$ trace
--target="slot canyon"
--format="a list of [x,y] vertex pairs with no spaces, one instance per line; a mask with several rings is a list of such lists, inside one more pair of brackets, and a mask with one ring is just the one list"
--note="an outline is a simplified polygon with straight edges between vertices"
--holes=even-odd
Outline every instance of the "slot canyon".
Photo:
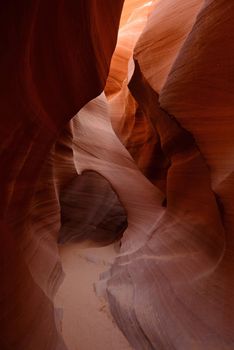
[[0,268],[1,276],[0,299],[0,350],[234,350],[234,1],[215,0],[22,0],[0,2],[1,80],[0,102],[1,106],[0,197]]

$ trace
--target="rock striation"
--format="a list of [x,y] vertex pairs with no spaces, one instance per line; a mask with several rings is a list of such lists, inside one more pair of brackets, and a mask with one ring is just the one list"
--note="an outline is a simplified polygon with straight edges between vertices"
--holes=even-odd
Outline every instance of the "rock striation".
[[104,296],[113,318],[133,349],[140,350],[232,350],[234,346],[234,296],[233,292],[234,268],[233,254],[234,242],[234,182],[233,169],[234,125],[233,121],[234,3],[221,0],[165,0],[145,1],[141,0],[109,1],[100,0],[19,1],[1,3],[1,64],[2,90],[0,94],[2,117],[1,132],[1,246],[1,282],[0,348],[4,350],[66,350],[60,327],[63,313],[54,306],[54,296],[64,275],[57,244],[90,240],[103,245],[121,239],[120,252],[106,272],[102,273],[96,288],[97,294]]
[[53,298],[63,274],[57,247],[57,238],[60,225],[60,207],[58,197],[59,188],[74,175],[69,146],[69,136],[63,134],[62,140],[53,146],[68,122],[89,100],[100,94],[104,87],[112,54],[115,46],[123,1],[108,2],[91,0],[67,1],[46,1],[42,0],[2,2],[0,14],[1,30],[0,36],[1,44],[1,58],[0,71],[2,88],[0,93],[1,115],[1,194],[0,198],[1,210],[1,282],[0,349],[5,350],[61,350],[66,348],[56,326]]

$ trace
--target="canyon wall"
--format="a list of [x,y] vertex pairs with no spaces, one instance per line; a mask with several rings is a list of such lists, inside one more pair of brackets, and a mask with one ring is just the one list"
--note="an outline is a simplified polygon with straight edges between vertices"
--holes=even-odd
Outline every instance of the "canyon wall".
[[1,274],[2,278],[0,327],[1,331],[0,345],[3,350],[66,349],[60,332],[61,310],[54,309],[53,298],[63,276],[57,243],[87,239],[106,244],[122,237],[120,253],[109,270],[104,273],[96,287],[96,293],[105,297],[114,320],[134,349],[188,350],[230,350],[234,348],[233,257],[234,199],[233,164],[234,131],[233,114],[234,4],[220,0],[158,0],[152,1],[126,0],[122,11],[123,1],[36,1],[1,4],[1,36],[3,45],[0,65],[2,80],[1,104],[2,112],[1,137],[1,217]]
[[42,0],[1,2],[1,62],[0,66],[2,87],[0,96],[1,104],[1,246],[1,284],[0,349],[7,350],[65,349],[65,346],[56,328],[55,317],[59,313],[54,310],[53,297],[62,277],[62,270],[57,247],[57,238],[60,225],[60,207],[58,199],[59,188],[74,175],[69,144],[69,131],[63,133],[62,138],[55,147],[53,145],[68,122],[79,109],[103,90],[108,72],[110,61],[115,45],[123,1],[70,1],[46,1]]

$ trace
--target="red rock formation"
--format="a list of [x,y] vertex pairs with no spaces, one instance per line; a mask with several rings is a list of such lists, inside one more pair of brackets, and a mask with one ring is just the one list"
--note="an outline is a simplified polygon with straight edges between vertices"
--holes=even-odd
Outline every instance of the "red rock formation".
[[[81,237],[105,242],[119,234],[118,226],[124,212],[119,205],[119,200],[127,212],[128,226],[123,235],[120,253],[109,270],[103,274],[96,292],[104,293],[114,319],[134,349],[229,350],[234,348],[233,257],[233,207],[234,189],[232,158],[234,127],[232,113],[234,43],[232,39],[234,4],[218,0],[160,0],[154,1],[126,0],[121,21],[116,50],[111,58],[117,38],[119,19],[123,1],[86,0],[52,1],[2,3],[0,36],[3,47],[1,65],[2,86],[1,101],[2,118],[1,185],[4,190],[1,197],[2,210],[1,273],[3,284],[1,292],[0,347],[4,350],[64,349],[65,345],[57,330],[60,310],[54,310],[53,296],[63,275],[57,248],[58,232],[62,241]],[[82,232],[74,229],[85,220]],[[80,212],[78,216],[69,210],[71,206]],[[94,224],[97,237],[88,230]],[[114,200],[114,211],[108,210]]]
[[59,226],[59,206],[56,194],[56,184],[50,160],[46,166],[45,161],[53,144],[67,121],[86,103],[101,92],[104,86],[116,40],[119,18],[123,1],[108,2],[91,0],[69,1],[51,1],[38,0],[34,1],[1,2],[1,81],[2,87],[0,96],[2,121],[1,126],[1,186],[3,190],[1,196],[1,255],[2,259],[1,268],[2,284],[1,288],[0,349],[9,350],[63,349],[64,345],[56,331],[52,299],[61,275],[61,268],[56,246],[56,237]]
[[[199,103],[199,84],[190,78],[196,75],[199,82],[199,71],[208,78],[203,81],[209,85],[209,76],[213,66],[204,64],[209,52],[222,51],[222,46],[226,41],[219,33],[216,46],[211,46],[215,39],[205,41],[206,29],[216,28],[221,33],[225,26],[220,27],[216,15],[221,8],[215,3],[204,6],[196,20],[201,5],[201,1],[195,1],[192,8],[185,3],[178,1],[175,7],[171,7],[171,2],[158,2],[143,33],[136,46],[135,55],[137,62],[130,88],[141,109],[158,136],[165,159],[170,159],[170,166],[166,175],[166,208],[162,207],[162,197],[141,174],[114,134],[108,121],[114,117],[108,113],[118,110],[113,90],[106,103],[102,96],[90,103],[80,111],[74,131],[77,141],[75,139],[75,163],[78,170],[88,169],[97,170],[110,181],[117,192],[128,213],[129,224],[122,240],[121,254],[116,260],[111,269],[103,276],[106,280],[106,295],[113,316],[132,346],[137,349],[232,349],[234,342],[232,331],[234,325],[232,295],[232,288],[227,285],[233,275],[233,263],[227,248],[226,233],[230,232],[231,211],[223,205],[223,210],[228,212],[224,216],[215,194],[214,172],[204,145],[209,143],[209,132],[213,129],[211,137],[219,138],[220,152],[223,139],[228,135],[226,142],[230,144],[231,127],[228,134],[223,127],[217,128],[222,119],[217,117],[212,128],[206,120],[207,129],[201,126],[205,117],[210,119],[209,107],[214,111],[212,104],[207,106],[203,94],[201,98],[202,114]],[[124,110],[125,126],[133,116],[134,104],[129,97],[121,100],[127,104]],[[114,129],[118,131],[119,138],[123,137],[124,129],[118,129],[123,117],[115,118]],[[221,81],[221,74],[227,69],[225,65],[216,75],[214,71],[211,76]],[[217,148],[215,153],[210,152],[223,172],[223,161],[219,163]],[[215,101],[221,105],[216,112],[222,114],[222,94],[219,92],[220,99]],[[85,131],[93,134],[92,145],[85,137]],[[181,33],[176,32],[179,14],[181,17]],[[221,200],[231,200],[225,191]],[[100,132],[95,134],[94,125],[99,125]],[[225,172],[228,176],[227,185],[231,184],[230,179],[231,173]],[[226,25],[228,30],[232,22],[227,20]],[[224,154],[230,162],[230,152]],[[224,11],[231,13],[232,5]],[[218,93],[210,88],[208,94]],[[230,104],[224,96],[229,112]],[[130,100],[132,106],[129,113],[128,104]],[[132,128],[128,140],[134,135]],[[127,88],[121,85],[122,92]],[[232,245],[229,238],[230,253]],[[171,55],[165,55],[171,49]],[[221,92],[226,93],[224,86]],[[213,30],[212,37],[216,38]]]
[[[159,136],[164,155],[172,162],[167,174],[167,207],[158,220],[155,212],[155,224],[147,240],[139,246],[130,232],[132,246],[139,248],[134,251],[122,248],[125,254],[118,258],[107,276],[107,296],[113,314],[118,324],[135,349],[232,349],[234,344],[233,329],[234,325],[232,280],[234,272],[233,261],[232,198],[232,179],[231,150],[233,146],[231,108],[232,81],[231,76],[233,48],[231,36],[226,34],[231,32],[233,5],[225,6],[223,1],[207,1],[196,19],[201,2],[194,2],[194,8],[185,2],[177,1],[173,7],[171,2],[160,1],[155,9],[135,49],[135,58],[138,62],[130,87],[141,107],[151,120]],[[136,231],[140,232],[146,223],[140,221]],[[160,108],[157,93],[160,93],[160,102],[164,110]],[[178,22],[182,29],[178,33]],[[229,185],[230,193],[226,192]]]

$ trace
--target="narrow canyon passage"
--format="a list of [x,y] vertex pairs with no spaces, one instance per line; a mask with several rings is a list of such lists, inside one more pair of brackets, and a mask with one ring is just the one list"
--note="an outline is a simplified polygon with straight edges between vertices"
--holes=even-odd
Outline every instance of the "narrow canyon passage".
[[99,283],[100,275],[110,268],[119,253],[120,247],[120,239],[127,226],[127,217],[125,211],[107,180],[97,173],[88,171],[79,176],[75,176],[63,190],[60,195],[61,215],[61,226],[58,238],[61,261],[65,277],[55,297],[55,309],[59,319],[58,323],[65,342],[69,350],[113,349],[120,350],[132,349],[115,323],[109,309],[108,303],[103,296],[99,296],[95,291],[95,286]]
[[0,129],[0,277],[0,350],[234,350],[234,16],[234,2],[222,0],[21,0],[1,1],[0,10],[0,72],[2,87],[0,91],[1,122]]

